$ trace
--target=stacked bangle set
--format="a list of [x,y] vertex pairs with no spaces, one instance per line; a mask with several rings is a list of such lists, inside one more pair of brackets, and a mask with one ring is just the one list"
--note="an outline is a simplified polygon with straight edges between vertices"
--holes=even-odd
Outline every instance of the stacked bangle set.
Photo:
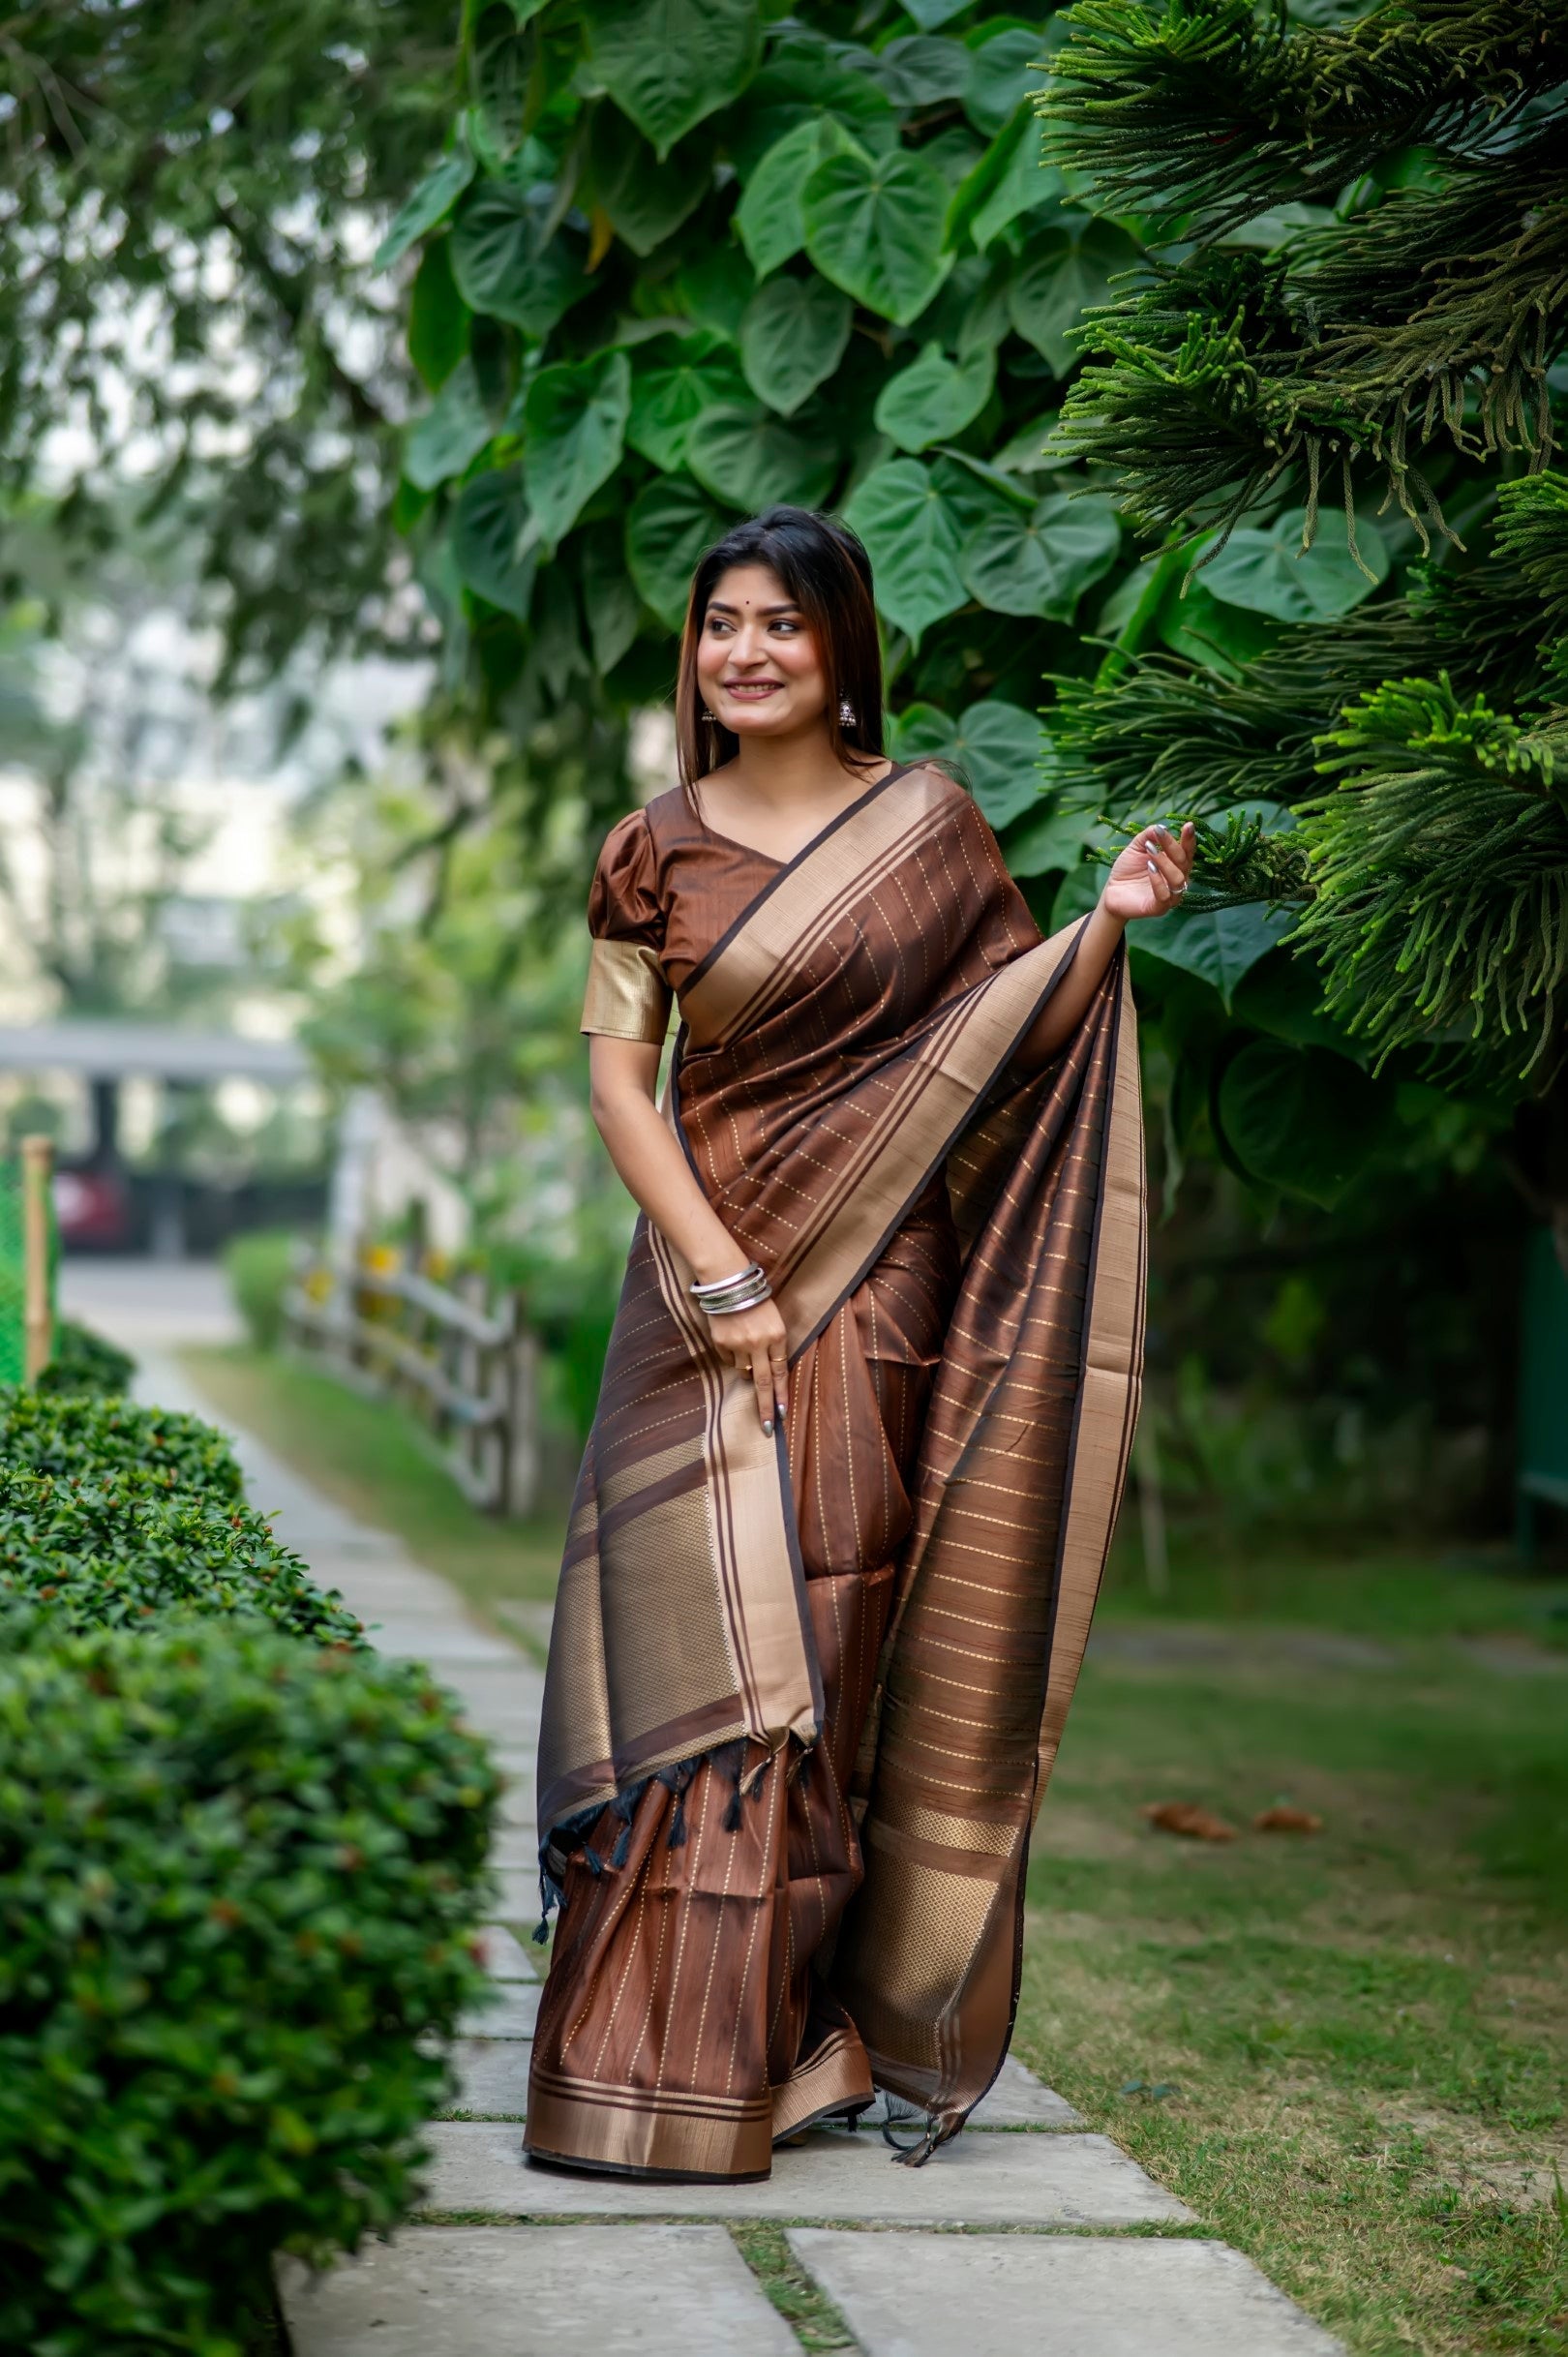
[[763,1266],[753,1261],[738,1274],[719,1280],[693,1283],[689,1289],[700,1307],[709,1317],[721,1316],[744,1311],[771,1297],[771,1289]]

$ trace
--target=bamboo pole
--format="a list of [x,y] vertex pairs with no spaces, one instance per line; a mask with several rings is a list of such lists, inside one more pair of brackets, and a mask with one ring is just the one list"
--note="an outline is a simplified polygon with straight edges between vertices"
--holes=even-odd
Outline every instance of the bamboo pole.
[[49,1284],[49,1198],[53,1147],[48,1136],[33,1134],[22,1137],[24,1291],[24,1375],[27,1384],[35,1384],[52,1356],[53,1323]]

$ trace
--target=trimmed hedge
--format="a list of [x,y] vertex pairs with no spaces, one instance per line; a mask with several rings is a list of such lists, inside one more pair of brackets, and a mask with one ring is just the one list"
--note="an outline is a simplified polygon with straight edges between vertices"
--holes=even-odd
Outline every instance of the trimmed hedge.
[[293,1636],[317,1645],[363,1646],[363,1626],[336,1592],[319,1589],[302,1560],[274,1539],[268,1525],[255,1510],[199,1496],[147,1496],[123,1471],[106,1473],[101,1487],[25,1471],[0,1471],[0,1601],[18,1598],[46,1608],[49,1620],[60,1628],[137,1627],[177,1613],[262,1617]]
[[449,2035],[484,1983],[471,1946],[489,1900],[485,1864],[500,1787],[484,1752],[420,1666],[317,1648],[242,1623],[64,1636],[51,1614],[15,1614],[11,1657],[0,1669],[0,2347],[88,2357],[115,2348],[237,2357],[232,2319],[263,2290],[273,2251],[319,2260],[398,2221],[415,2196],[421,2123],[449,2096],[447,2065],[425,2040]]
[[243,1474],[224,1434],[196,1417],[110,1398],[46,1396],[21,1387],[0,1385],[0,1465],[102,1483],[111,1474],[146,1493],[200,1492],[219,1499],[240,1501],[244,1494]]
[[56,1325],[53,1356],[38,1379],[38,1389],[48,1394],[80,1394],[119,1395],[127,1391],[136,1374],[136,1361],[131,1355],[92,1330],[74,1321],[61,1318]]

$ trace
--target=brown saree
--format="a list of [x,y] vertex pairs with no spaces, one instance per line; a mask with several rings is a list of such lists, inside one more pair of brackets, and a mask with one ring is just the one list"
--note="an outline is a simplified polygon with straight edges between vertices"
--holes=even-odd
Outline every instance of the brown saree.
[[891,2090],[926,2113],[924,2152],[957,2130],[1005,2059],[1016,1997],[1027,1846],[1079,1666],[1131,1446],[1141,1347],[1144,1222],[1135,1038],[1123,960],[1106,977],[1065,1052],[1022,1082],[1009,1059],[1074,953],[1075,926],[1043,943],[972,799],[937,770],[893,771],[785,865],[717,836],[672,792],[614,831],[596,877],[586,1030],[660,1041],[675,993],[682,1015],[665,1110],[707,1194],[740,1246],[768,1268],[791,1342],[789,1414],[765,1439],[750,1386],[717,1360],[678,1254],[640,1219],[570,1523],[549,1665],[539,1772],[541,1858],[560,1916],[535,2038],[525,2145],[536,2159],[592,2168],[725,2179],[766,2174],[775,2139]]

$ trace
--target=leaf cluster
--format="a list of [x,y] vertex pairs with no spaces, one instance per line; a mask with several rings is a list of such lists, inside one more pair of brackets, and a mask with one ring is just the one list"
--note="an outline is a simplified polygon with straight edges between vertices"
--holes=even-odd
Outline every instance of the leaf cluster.
[[254,1509],[187,1493],[151,1496],[134,1471],[83,1481],[10,1468],[0,1472],[0,1598],[46,1607],[49,1618],[65,1628],[137,1627],[190,1614],[265,1621],[312,1645],[364,1646],[362,1626],[336,1592],[320,1590],[298,1556],[272,1537],[271,1527]]
[[[1129,820],[1153,797],[1165,808],[1212,822],[1230,812],[1223,841],[1204,828],[1193,899],[1279,898],[1294,865],[1296,895],[1308,903],[1293,938],[1312,958],[1338,1020],[1377,1048],[1437,1042],[1517,1076],[1522,1034],[1535,1062],[1562,1020],[1568,834],[1563,805],[1565,672],[1568,668],[1568,479],[1554,472],[1503,485],[1488,559],[1425,568],[1404,596],[1282,635],[1265,653],[1228,673],[1164,652],[1143,654],[1068,691],[1057,726],[1076,797]],[[1257,803],[1296,813],[1290,832],[1235,814]]]
[[1366,212],[1268,254],[1212,246],[1156,276],[1152,285],[1095,314],[1086,332],[1098,352],[1067,400],[1057,439],[1066,454],[1116,467],[1128,509],[1147,529],[1232,524],[1278,485],[1304,484],[1310,542],[1321,496],[1343,503],[1354,532],[1354,468],[1375,475],[1426,541],[1432,523],[1446,529],[1423,451],[1438,443],[1473,463],[1506,452],[1544,465],[1556,440],[1547,374],[1568,332],[1568,118],[1492,160],[1463,163],[1440,187],[1398,189]]
[[1529,729],[1490,708],[1483,693],[1462,701],[1445,677],[1386,682],[1349,706],[1320,742],[1320,769],[1336,787],[1305,803],[1301,815],[1314,890],[1296,933],[1321,959],[1328,1003],[1354,1032],[1383,1048],[1410,1041],[1485,1040],[1500,1057],[1523,1039],[1526,1072],[1542,1057],[1562,1021],[1568,974],[1568,726]]
[[1167,0],[1164,6],[1125,5],[1125,0],[1079,0],[1042,105],[1048,159],[1093,178],[1106,210],[1151,215],[1167,232],[1213,237],[1282,203],[1333,203],[1345,184],[1372,170],[1392,151],[1421,143],[1453,154],[1497,149],[1535,101],[1553,98],[1568,76],[1568,23],[1552,0],[1385,0],[1349,23],[1306,29],[1251,0]]
[[136,1362],[132,1355],[79,1321],[59,1319],[56,1326],[52,1356],[38,1380],[38,1389],[49,1395],[120,1397],[127,1391],[136,1374]]
[[367,269],[377,221],[415,178],[450,109],[453,12],[422,0],[292,0],[287,8],[236,9],[218,0],[133,0],[106,13],[27,0],[9,14],[0,69],[7,197],[0,216],[0,498],[11,507],[34,485],[58,486],[45,452],[63,416],[73,418],[73,468],[55,517],[84,564],[123,535],[159,531],[209,590],[226,627],[229,674],[280,670],[302,642],[418,645],[420,619],[389,575],[386,514],[407,376],[383,293]]
[[968,707],[1007,707],[1009,727],[1030,734],[1043,647],[1069,649],[1086,596],[1120,561],[1120,528],[1079,476],[1052,473],[1041,453],[1082,316],[1139,255],[1134,238],[1072,201],[1060,173],[1042,168],[1031,105],[1058,33],[976,0],[915,33],[890,0],[860,9],[851,35],[834,6],[806,7],[782,19],[753,0],[682,0],[655,13],[610,0],[548,0],[520,25],[499,6],[478,13],[467,48],[467,97],[445,152],[388,230],[382,262],[419,254],[409,291],[409,347],[433,397],[407,436],[399,508],[449,650],[513,731],[572,701],[624,707],[666,693],[692,564],[730,521],[777,501],[838,507],[867,541],[889,639],[895,706],[929,705],[963,730]]
[[0,1386],[0,1466],[58,1478],[112,1486],[123,1494],[151,1496],[178,1494],[202,1497],[221,1504],[237,1504],[245,1495],[241,1469],[225,1435],[199,1418],[154,1406],[140,1406],[116,1397],[97,1398],[80,1391],[67,1396],[18,1386]]
[[496,1770],[419,1667],[312,1647],[254,1624],[63,1635],[50,1616],[11,1623],[0,1677],[0,2343],[79,2357],[119,2346],[241,2357],[232,2322],[281,2250],[318,2261],[398,2222],[416,2196],[422,2125],[451,2092],[442,2040],[484,1985],[471,1942],[489,1895],[485,1861],[499,1796]]

